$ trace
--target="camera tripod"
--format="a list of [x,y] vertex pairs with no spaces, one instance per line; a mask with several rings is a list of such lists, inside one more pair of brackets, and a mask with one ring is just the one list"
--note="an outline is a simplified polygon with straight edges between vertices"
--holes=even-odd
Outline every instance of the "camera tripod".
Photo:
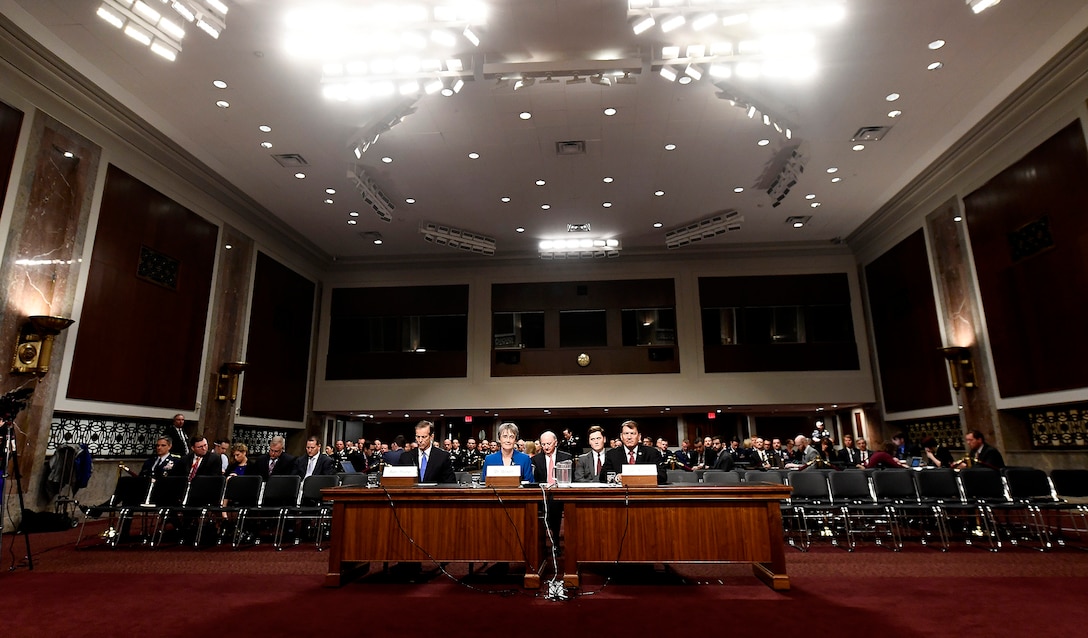
[[[20,514],[25,515],[26,510],[25,505],[22,478],[16,442],[16,427],[13,420],[19,411],[26,407],[27,400],[34,388],[22,388],[8,393],[0,397],[0,456],[0,501],[0,506],[3,505],[3,491],[6,487],[9,477],[14,478]],[[29,528],[23,521],[27,565],[29,570],[33,570],[33,559],[31,551]],[[2,546],[3,526],[0,520],[0,546]],[[14,571],[15,565],[14,560],[9,571]]]

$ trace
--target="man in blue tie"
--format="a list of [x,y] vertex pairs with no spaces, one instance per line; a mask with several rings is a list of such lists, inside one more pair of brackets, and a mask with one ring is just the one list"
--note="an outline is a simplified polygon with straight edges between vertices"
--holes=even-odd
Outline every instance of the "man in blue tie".
[[434,427],[432,422],[424,420],[415,425],[415,438],[417,445],[416,449],[403,452],[400,456],[397,464],[401,466],[416,466],[420,483],[456,483],[456,478],[449,453],[442,449],[433,445],[434,437]]

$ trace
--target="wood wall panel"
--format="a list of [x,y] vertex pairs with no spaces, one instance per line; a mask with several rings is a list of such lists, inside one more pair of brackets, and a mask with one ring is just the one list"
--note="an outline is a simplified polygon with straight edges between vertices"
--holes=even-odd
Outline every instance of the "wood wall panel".
[[241,414],[245,416],[303,421],[305,412],[316,288],[314,283],[259,251],[255,269],[246,354],[248,366],[244,374],[244,390],[242,394]]
[[[23,118],[22,112],[0,101],[0,204],[6,199],[8,185],[13,167],[17,144]],[[2,204],[0,206],[0,214],[2,214]]]
[[[219,228],[112,165],[107,172],[98,225],[81,316],[68,391],[68,398],[186,410],[195,409],[216,247]],[[177,289],[171,289],[136,277],[141,245],[180,261]]]
[[[974,261],[987,323],[989,341],[1001,396],[1011,397],[1088,387],[1088,339],[1083,338],[1082,327],[1088,287],[1088,152],[1082,127],[1078,119],[964,199]],[[1046,216],[1054,246],[1032,255],[1015,260],[1010,247],[1012,233]]]
[[892,413],[950,405],[951,399],[946,364],[938,350],[942,347],[924,234],[919,230],[866,266],[866,279],[885,410]]

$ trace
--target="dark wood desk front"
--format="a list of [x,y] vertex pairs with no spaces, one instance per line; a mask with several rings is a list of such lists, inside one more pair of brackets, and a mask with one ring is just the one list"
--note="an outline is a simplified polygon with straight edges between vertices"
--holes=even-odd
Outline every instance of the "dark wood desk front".
[[500,562],[519,563],[525,566],[524,587],[539,588],[540,552],[539,489],[513,488],[476,488],[438,487],[381,489],[352,487],[323,490],[324,499],[333,501],[331,540],[326,586],[339,586],[348,580],[353,567],[372,562]]
[[789,497],[790,487],[766,485],[734,487],[695,485],[688,486],[675,485],[658,487],[606,488],[565,488],[552,491],[557,501],[563,503],[565,585],[579,586],[579,566],[583,563],[604,563],[747,562],[752,564],[754,574],[774,590],[788,590],[780,502]]
[[[787,486],[694,486],[563,488],[548,490],[556,501],[564,504],[564,582],[569,586],[579,586],[579,564],[593,563],[749,562],[756,576],[775,590],[788,590],[780,503],[791,491]],[[525,587],[538,587],[541,561],[540,520],[541,492],[535,488],[401,488],[385,490],[352,487],[322,490],[326,499],[334,500],[327,586],[343,585],[351,568],[365,563],[406,561],[419,562],[509,562],[525,564]]]

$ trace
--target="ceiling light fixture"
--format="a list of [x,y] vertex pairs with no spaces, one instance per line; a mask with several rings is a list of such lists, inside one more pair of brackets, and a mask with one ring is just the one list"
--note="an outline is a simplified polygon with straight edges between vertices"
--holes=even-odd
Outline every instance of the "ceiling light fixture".
[[527,120],[531,119],[532,115],[530,112],[526,111],[519,113],[519,118],[523,120]]
[[609,116],[613,116],[617,113],[617,109],[613,107],[608,107],[603,110],[604,115]]
[[428,242],[477,254],[490,256],[495,254],[496,242],[493,237],[458,228],[421,220],[419,227],[419,231]]
[[766,192],[772,199],[772,207],[778,207],[796,184],[804,169],[805,157],[795,148],[784,163],[778,174]]
[[937,39],[932,41],[927,45],[930,50],[937,50],[943,47],[947,43],[941,39]]
[[934,61],[936,62],[931,63],[927,66],[927,70],[938,70],[943,68],[943,63],[938,61]]
[[611,258],[617,257],[621,249],[620,241],[616,239],[592,239],[584,238],[578,239],[544,240],[538,244],[539,254],[542,259],[551,260],[576,259]]
[[604,76],[601,74],[597,74],[590,77],[590,82],[597,85],[601,86],[610,87],[612,84],[612,80],[610,77]]
[[675,82],[678,77],[676,70],[669,66],[663,66],[659,72],[661,76],[670,81]]
[[966,4],[970,7],[974,14],[978,14],[987,9],[999,4],[1000,0],[966,0]]
[[395,206],[382,190],[366,173],[361,166],[352,165],[347,172],[348,180],[382,221],[391,222]]
[[734,232],[740,230],[744,218],[737,210],[730,210],[723,213],[689,223],[682,227],[666,232],[665,237],[667,249],[675,249],[718,236],[727,232]]
[[632,26],[633,32],[635,35],[639,35],[653,27],[656,23],[656,21],[652,15],[646,15],[646,16],[635,21]]
[[569,85],[585,83],[587,78],[582,77],[578,74],[574,74],[570,79],[566,80],[566,84]]
[[668,33],[682,26],[686,23],[686,18],[681,14],[671,16],[662,21],[661,26],[661,31],[664,33]]
[[631,76],[629,72],[624,72],[622,77],[617,78],[614,83],[618,84],[633,85],[637,83],[636,78]]

